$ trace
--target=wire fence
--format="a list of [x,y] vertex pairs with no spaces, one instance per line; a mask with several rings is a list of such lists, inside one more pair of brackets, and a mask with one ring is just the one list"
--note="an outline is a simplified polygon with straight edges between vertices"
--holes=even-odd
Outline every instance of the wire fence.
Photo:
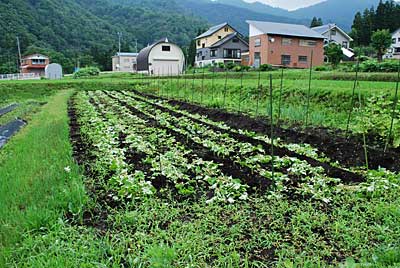
[[33,73],[19,73],[17,74],[0,74],[0,80],[38,80],[41,78],[39,74]]

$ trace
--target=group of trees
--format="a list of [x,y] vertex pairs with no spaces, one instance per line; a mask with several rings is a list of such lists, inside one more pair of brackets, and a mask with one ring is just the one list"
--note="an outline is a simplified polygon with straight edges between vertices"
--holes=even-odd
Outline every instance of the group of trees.
[[324,25],[323,24],[322,18],[313,17],[313,18],[310,25],[311,28],[316,27]]
[[118,39],[117,32],[122,32],[122,51],[127,52],[134,52],[157,40],[165,37],[183,47],[187,46],[198,28],[206,25],[205,21],[185,14],[174,1],[150,0],[64,0],[61,5],[58,0],[38,0],[34,1],[18,0],[1,0],[0,5],[0,73],[8,73],[17,72],[18,56],[16,37],[20,37],[22,54],[41,53],[48,55],[52,61],[62,64],[65,72],[72,72],[75,66],[96,66],[103,70],[111,70],[111,58],[118,50]]
[[379,30],[388,30],[389,34],[400,28],[400,4],[399,4],[392,0],[384,2],[381,0],[376,8],[372,7],[369,9],[365,9],[363,13],[359,12],[355,15],[354,22],[353,20],[352,30],[350,34],[354,40],[354,46],[367,46],[371,44],[373,33]]

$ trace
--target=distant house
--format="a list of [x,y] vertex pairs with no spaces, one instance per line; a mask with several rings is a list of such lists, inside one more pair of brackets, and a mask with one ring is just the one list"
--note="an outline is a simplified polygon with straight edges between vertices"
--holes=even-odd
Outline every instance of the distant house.
[[46,56],[41,54],[30,54],[32,55],[28,55],[21,58],[21,64],[20,69],[21,73],[25,74],[28,73],[32,73],[36,75],[43,76],[45,75],[45,70],[46,66],[50,63],[50,59]]
[[325,37],[325,45],[327,45],[331,43],[335,43],[341,46],[343,54],[348,58],[353,58],[354,54],[350,47],[350,42],[354,41],[353,40],[347,33],[335,24],[328,24],[320,26],[311,28],[315,31],[319,33]]
[[183,52],[181,48],[177,45],[170,42],[165,38],[146,47],[140,51],[137,60],[137,71],[140,73],[145,73],[151,75],[174,75],[181,74],[185,67],[185,57]]
[[113,72],[135,72],[136,70],[136,61],[138,54],[139,53],[133,53],[121,52],[112,57],[112,68]]
[[385,58],[400,59],[400,28],[393,33],[392,34],[392,44],[388,51],[388,52],[385,56]]
[[313,30],[303,25],[289,24],[268,22],[256,21],[246,21],[249,25],[250,41],[249,50],[250,48],[249,59],[249,65],[257,67],[263,64],[270,64],[276,66],[285,66],[295,68],[309,68],[311,63],[311,55],[313,52],[313,65],[316,66],[324,64],[324,41],[325,37]]
[[196,37],[196,56],[195,65],[200,67],[220,62],[225,63],[232,62],[240,65],[242,61],[242,53],[248,51],[248,43],[243,37],[243,36],[227,23],[223,23],[212,27],[207,31]]

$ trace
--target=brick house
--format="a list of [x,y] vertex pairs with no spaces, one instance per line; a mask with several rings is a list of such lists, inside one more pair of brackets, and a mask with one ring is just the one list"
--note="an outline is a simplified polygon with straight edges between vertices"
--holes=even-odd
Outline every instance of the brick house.
[[249,25],[250,40],[249,45],[249,65],[256,67],[262,64],[270,64],[274,66],[284,66],[294,68],[309,68],[311,63],[311,53],[314,66],[324,65],[324,36],[309,28],[303,25],[278,23],[255,21],[246,21]]
[[22,57],[21,61],[21,65],[20,67],[21,73],[32,73],[36,75],[43,76],[45,75],[45,70],[46,66],[50,63],[50,59],[46,56],[41,54],[33,54]]

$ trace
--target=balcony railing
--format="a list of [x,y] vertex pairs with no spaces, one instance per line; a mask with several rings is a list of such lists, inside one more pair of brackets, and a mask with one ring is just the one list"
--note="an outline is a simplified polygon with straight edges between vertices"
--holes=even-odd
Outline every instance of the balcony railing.
[[25,73],[23,74],[19,73],[17,74],[0,74],[0,80],[36,80],[40,79],[40,75],[35,73]]

